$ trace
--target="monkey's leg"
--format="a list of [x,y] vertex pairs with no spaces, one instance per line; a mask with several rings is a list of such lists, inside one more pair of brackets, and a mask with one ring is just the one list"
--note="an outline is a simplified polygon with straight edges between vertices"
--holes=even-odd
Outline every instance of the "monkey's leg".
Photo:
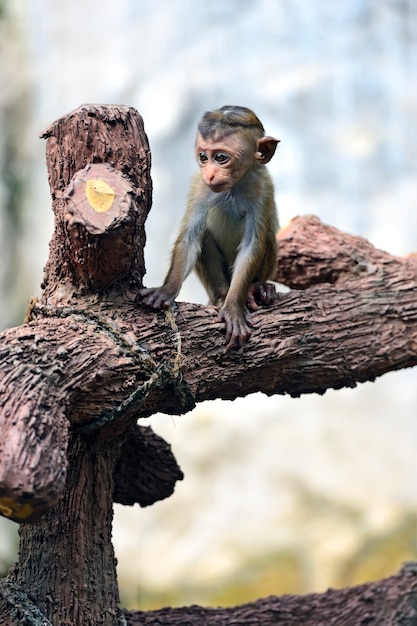
[[277,259],[277,244],[275,235],[271,230],[265,242],[265,252],[263,256],[253,283],[248,294],[247,303],[248,308],[253,311],[258,309],[258,304],[265,305],[270,305],[274,300],[276,292],[275,286],[271,283],[267,281],[273,277],[276,271]]
[[203,238],[201,252],[198,258],[195,269],[198,276],[205,288],[209,296],[210,303],[221,308],[223,304],[230,285],[230,270],[226,260],[210,232],[206,232]]
[[275,285],[271,283],[267,282],[255,281],[252,285],[249,292],[246,305],[251,311],[257,310],[259,304],[268,306],[272,303],[275,297],[276,293]]

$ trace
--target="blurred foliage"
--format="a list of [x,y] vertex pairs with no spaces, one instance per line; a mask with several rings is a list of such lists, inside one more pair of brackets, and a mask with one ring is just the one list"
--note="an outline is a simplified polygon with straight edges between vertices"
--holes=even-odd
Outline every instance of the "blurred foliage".
[[30,59],[28,53],[28,44],[26,27],[22,17],[23,5],[10,3],[9,0],[0,0],[0,82],[2,86],[0,93],[0,239],[2,251],[2,264],[0,270],[0,292],[2,296],[0,303],[0,330],[7,327],[20,324],[23,319],[30,287],[32,260],[26,246],[21,246],[25,236],[25,218],[28,214],[29,187],[31,183],[30,152],[27,141],[27,135],[32,115]]
[[395,527],[386,532],[369,537],[341,570],[338,586],[349,586],[379,579],[391,575],[401,567],[403,563],[412,559],[417,561],[417,514],[410,514],[405,516]]
[[[233,606],[271,595],[300,594],[311,592],[309,581],[311,566],[308,553],[301,554],[299,548],[292,550],[276,550],[264,555],[250,558],[238,569],[227,576],[221,576],[214,582],[206,583],[178,580],[175,585],[159,591],[147,587],[138,581],[138,588],[135,597],[120,586],[122,605],[130,609],[152,610],[165,606],[182,606],[196,604],[207,606]],[[386,532],[365,537],[350,559],[339,565],[339,571],[335,575],[332,586],[339,587],[352,586],[394,575],[405,562],[417,557],[417,516],[411,513],[405,515],[396,525]]]
[[7,574],[10,568],[17,558],[18,546],[18,525],[3,517],[0,520],[0,578],[5,577]]
[[125,593],[121,587],[122,604],[132,609],[151,610],[166,606],[182,606],[196,604],[207,606],[232,606],[270,595],[280,595],[288,593],[300,593],[301,589],[306,589],[306,571],[302,556],[294,550],[278,550],[261,556],[257,555],[253,558],[249,558],[240,568],[227,577],[220,577],[214,582],[203,584],[199,580],[193,584],[188,581],[179,581],[176,587],[158,592],[141,585],[135,598]]

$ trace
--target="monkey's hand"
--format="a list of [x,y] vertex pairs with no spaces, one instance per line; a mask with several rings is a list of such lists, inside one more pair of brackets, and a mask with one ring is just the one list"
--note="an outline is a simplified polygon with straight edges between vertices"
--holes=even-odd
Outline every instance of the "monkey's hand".
[[271,304],[275,298],[276,292],[275,286],[271,283],[267,282],[256,282],[252,284],[252,285],[247,298],[247,306],[250,311],[254,311],[258,309],[258,304],[262,304],[267,306]]
[[167,308],[171,305],[175,298],[176,294],[172,292],[167,286],[162,286],[158,288],[146,288],[140,289],[137,296],[137,300],[141,302],[146,306],[153,309],[157,310]]
[[243,346],[248,340],[251,334],[250,328],[254,327],[250,313],[246,307],[242,309],[237,307],[228,306],[224,305],[220,310],[216,319],[216,321],[222,321],[225,323],[226,333],[226,353],[234,347],[238,348]]

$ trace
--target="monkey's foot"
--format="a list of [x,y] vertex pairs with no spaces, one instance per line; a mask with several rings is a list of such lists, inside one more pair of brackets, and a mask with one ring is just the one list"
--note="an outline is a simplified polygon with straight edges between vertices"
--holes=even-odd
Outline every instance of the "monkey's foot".
[[276,293],[275,285],[271,283],[267,282],[256,282],[252,284],[252,285],[247,298],[247,306],[249,310],[253,311],[257,310],[259,304],[268,306],[272,303],[275,297]]
[[236,310],[223,307],[219,312],[216,321],[222,321],[225,323],[226,335],[226,352],[230,351],[233,347],[238,348],[243,346],[248,340],[251,334],[251,329],[254,325],[249,311],[245,306],[244,310]]
[[140,302],[144,305],[150,308],[157,310],[165,308],[169,308],[175,297],[170,293],[162,287],[158,288],[144,288],[139,290],[136,300]]

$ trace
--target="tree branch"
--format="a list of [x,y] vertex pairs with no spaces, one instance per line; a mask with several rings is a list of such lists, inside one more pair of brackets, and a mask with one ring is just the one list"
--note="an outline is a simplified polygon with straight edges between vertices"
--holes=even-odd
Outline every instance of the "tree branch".
[[[209,308],[186,304],[179,304],[175,320],[180,328],[184,358],[183,376],[197,401],[219,397],[230,399],[256,391],[262,391],[267,394],[288,393],[295,396],[312,392],[322,393],[329,388],[351,387],[396,369],[414,366],[417,362],[417,263],[415,258],[397,258],[375,248],[367,241],[322,224],[317,217],[298,217],[280,233],[277,279],[298,290],[278,295],[273,307],[258,310],[253,316],[256,328],[248,344],[241,350],[224,354],[218,340],[222,327],[214,322]],[[148,345],[154,344],[152,322],[147,330],[152,338]]]
[[304,289],[320,283],[336,284],[341,287],[346,283],[358,283],[358,288],[365,288],[374,284],[383,288],[383,282],[387,277],[392,278],[398,273],[402,276],[410,275],[415,281],[417,273],[417,259],[414,255],[406,258],[396,257],[377,249],[362,237],[344,233],[332,226],[323,224],[318,217],[310,215],[293,218],[289,224],[280,231],[277,238],[279,247],[276,280],[294,289]]
[[[279,270],[284,282],[305,285],[326,279],[334,281],[279,295],[271,308],[258,310],[253,316],[256,326],[249,343],[239,350],[225,354],[221,323],[216,322],[214,308],[181,302],[166,312],[153,312],[130,303],[115,305],[114,301],[94,304],[79,297],[77,307],[54,307],[37,304],[32,305],[30,324],[3,332],[0,353],[1,458],[0,483],[3,508],[18,499],[22,506],[30,503],[36,515],[59,498],[65,479],[67,434],[65,419],[75,427],[94,427],[119,420],[119,427],[135,417],[145,417],[157,411],[175,414],[187,412],[197,402],[214,398],[233,399],[259,390],[267,394],[323,393],[328,388],[350,387],[393,370],[417,364],[417,264],[413,258],[401,259],[377,250],[366,241],[325,226],[316,218],[298,218],[280,237]],[[48,424],[49,439],[35,436],[35,445],[29,445],[28,437],[36,435],[36,428],[21,428],[16,438],[15,415],[21,416],[19,423]],[[41,483],[29,469],[28,454],[37,459]],[[322,249],[325,262],[317,257]],[[43,471],[42,458],[48,471]]]
[[276,626],[280,624],[284,626],[333,626],[355,626],[363,624],[369,626],[402,626],[416,624],[417,608],[417,586],[416,565],[405,566],[397,575],[380,581],[349,588],[336,590],[329,590],[324,593],[301,596],[286,595],[281,597],[272,596],[250,603],[230,608],[212,608],[195,606],[144,612],[139,611],[125,612],[127,626],[181,626],[188,624],[195,626],[260,626]]

